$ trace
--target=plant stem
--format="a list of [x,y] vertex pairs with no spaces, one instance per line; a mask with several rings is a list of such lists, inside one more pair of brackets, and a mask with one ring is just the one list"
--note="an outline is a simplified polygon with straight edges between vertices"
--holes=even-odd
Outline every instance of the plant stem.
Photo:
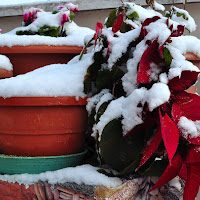
[[86,49],[94,38],[91,38],[90,40],[84,47],[80,54],[79,60],[81,60],[84,53]]

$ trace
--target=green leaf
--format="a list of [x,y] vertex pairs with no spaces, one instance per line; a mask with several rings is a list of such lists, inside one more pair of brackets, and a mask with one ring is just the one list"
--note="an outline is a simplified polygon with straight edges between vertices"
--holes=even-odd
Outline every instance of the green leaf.
[[53,13],[51,14],[56,14],[60,11],[55,10],[51,12]]
[[97,92],[99,92],[103,89],[112,89],[113,83],[112,78],[112,74],[110,70],[106,69],[98,71],[96,80],[96,84]]
[[58,37],[59,33],[60,27],[56,27],[45,25],[41,27],[38,31],[39,35],[48,36],[54,37]]
[[69,17],[71,22],[72,22],[75,16],[74,12],[70,11],[70,13]]
[[178,12],[177,13],[177,17],[181,17],[183,14]]
[[123,22],[123,23],[121,27],[120,32],[125,33],[131,30],[131,27],[127,25],[127,24]]
[[112,27],[112,26],[114,22],[117,18],[116,13],[117,13],[117,9],[115,9],[111,11],[105,24],[107,28]]
[[108,102],[104,102],[99,108],[96,115],[97,115],[96,118],[96,122],[98,122],[101,116],[101,114],[102,116],[110,102],[109,100]]
[[23,31],[16,31],[16,35],[36,35],[37,33],[38,32],[34,32],[30,30],[27,30]]
[[170,18],[171,14],[170,12],[166,12],[165,17]]
[[128,18],[132,20],[132,19],[137,18],[139,18],[139,14],[135,11],[133,13],[127,16]]
[[142,173],[140,174],[143,176],[158,176],[160,177],[162,175],[166,168],[169,163],[168,160],[163,158],[162,160],[157,160],[152,162],[148,169],[147,169]]
[[166,47],[164,47],[163,52],[163,57],[164,55],[165,62],[168,67],[171,65],[172,59],[171,53],[169,51]]
[[104,129],[102,134],[100,143],[99,145],[102,159],[105,163],[109,165],[114,169],[120,171],[127,167],[138,158],[138,156],[142,150],[144,143],[144,136],[143,132],[136,132],[133,136],[129,137],[124,137],[122,133],[122,130],[121,119],[114,119],[106,125]]

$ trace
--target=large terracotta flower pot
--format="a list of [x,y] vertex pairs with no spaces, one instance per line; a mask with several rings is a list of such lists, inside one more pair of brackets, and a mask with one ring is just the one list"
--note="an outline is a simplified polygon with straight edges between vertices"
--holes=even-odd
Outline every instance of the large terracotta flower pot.
[[79,98],[77,102],[75,97],[14,97],[6,99],[0,98],[0,152],[7,155],[28,156],[52,156],[65,155],[82,152],[84,148],[84,134],[87,127],[87,112],[85,107],[86,103],[86,99]]
[[42,67],[46,65],[58,63],[66,63],[81,52],[82,48],[83,47],[69,46],[55,46],[40,45],[36,46],[14,46],[10,48],[11,47],[0,47],[0,54],[6,55],[10,60],[13,65],[13,76],[17,76],[17,75],[26,73],[34,70],[35,69]]
[[[193,53],[187,52],[189,53],[187,53],[184,55],[187,61],[188,60],[192,62],[192,63],[200,69],[200,57],[197,56]],[[196,83],[196,84],[190,87],[187,91],[187,92],[192,93],[196,93],[197,91],[197,84],[199,83]]]

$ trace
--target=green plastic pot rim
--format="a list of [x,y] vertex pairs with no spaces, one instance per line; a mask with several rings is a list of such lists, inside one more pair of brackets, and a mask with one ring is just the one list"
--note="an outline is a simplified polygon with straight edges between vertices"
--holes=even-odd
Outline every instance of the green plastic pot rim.
[[87,97],[83,98],[79,97],[72,96],[74,97],[14,97],[6,98],[0,97],[0,106],[59,106],[82,105],[86,105],[87,103]]
[[84,149],[84,151],[79,153],[66,155],[58,156],[38,156],[34,157],[24,156],[18,156],[10,155],[0,154],[0,159],[4,158],[5,159],[22,159],[26,160],[41,159],[51,159],[68,158],[76,156],[80,156],[85,154],[89,151],[86,149]]

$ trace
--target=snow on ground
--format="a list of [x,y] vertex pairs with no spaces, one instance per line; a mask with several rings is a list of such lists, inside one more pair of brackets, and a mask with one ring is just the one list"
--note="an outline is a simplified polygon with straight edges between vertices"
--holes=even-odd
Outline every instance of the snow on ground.
[[108,187],[114,187],[118,186],[122,183],[120,179],[118,178],[107,177],[106,175],[102,174],[97,171],[99,168],[94,167],[90,165],[80,165],[82,166],[64,168],[56,171],[49,171],[39,174],[29,174],[9,175],[0,175],[0,180],[5,181],[12,183],[18,182],[17,183],[26,185],[27,187],[32,184],[36,183],[40,181],[44,182],[48,182],[50,184],[62,184],[68,182],[80,184],[93,185],[102,185]]

